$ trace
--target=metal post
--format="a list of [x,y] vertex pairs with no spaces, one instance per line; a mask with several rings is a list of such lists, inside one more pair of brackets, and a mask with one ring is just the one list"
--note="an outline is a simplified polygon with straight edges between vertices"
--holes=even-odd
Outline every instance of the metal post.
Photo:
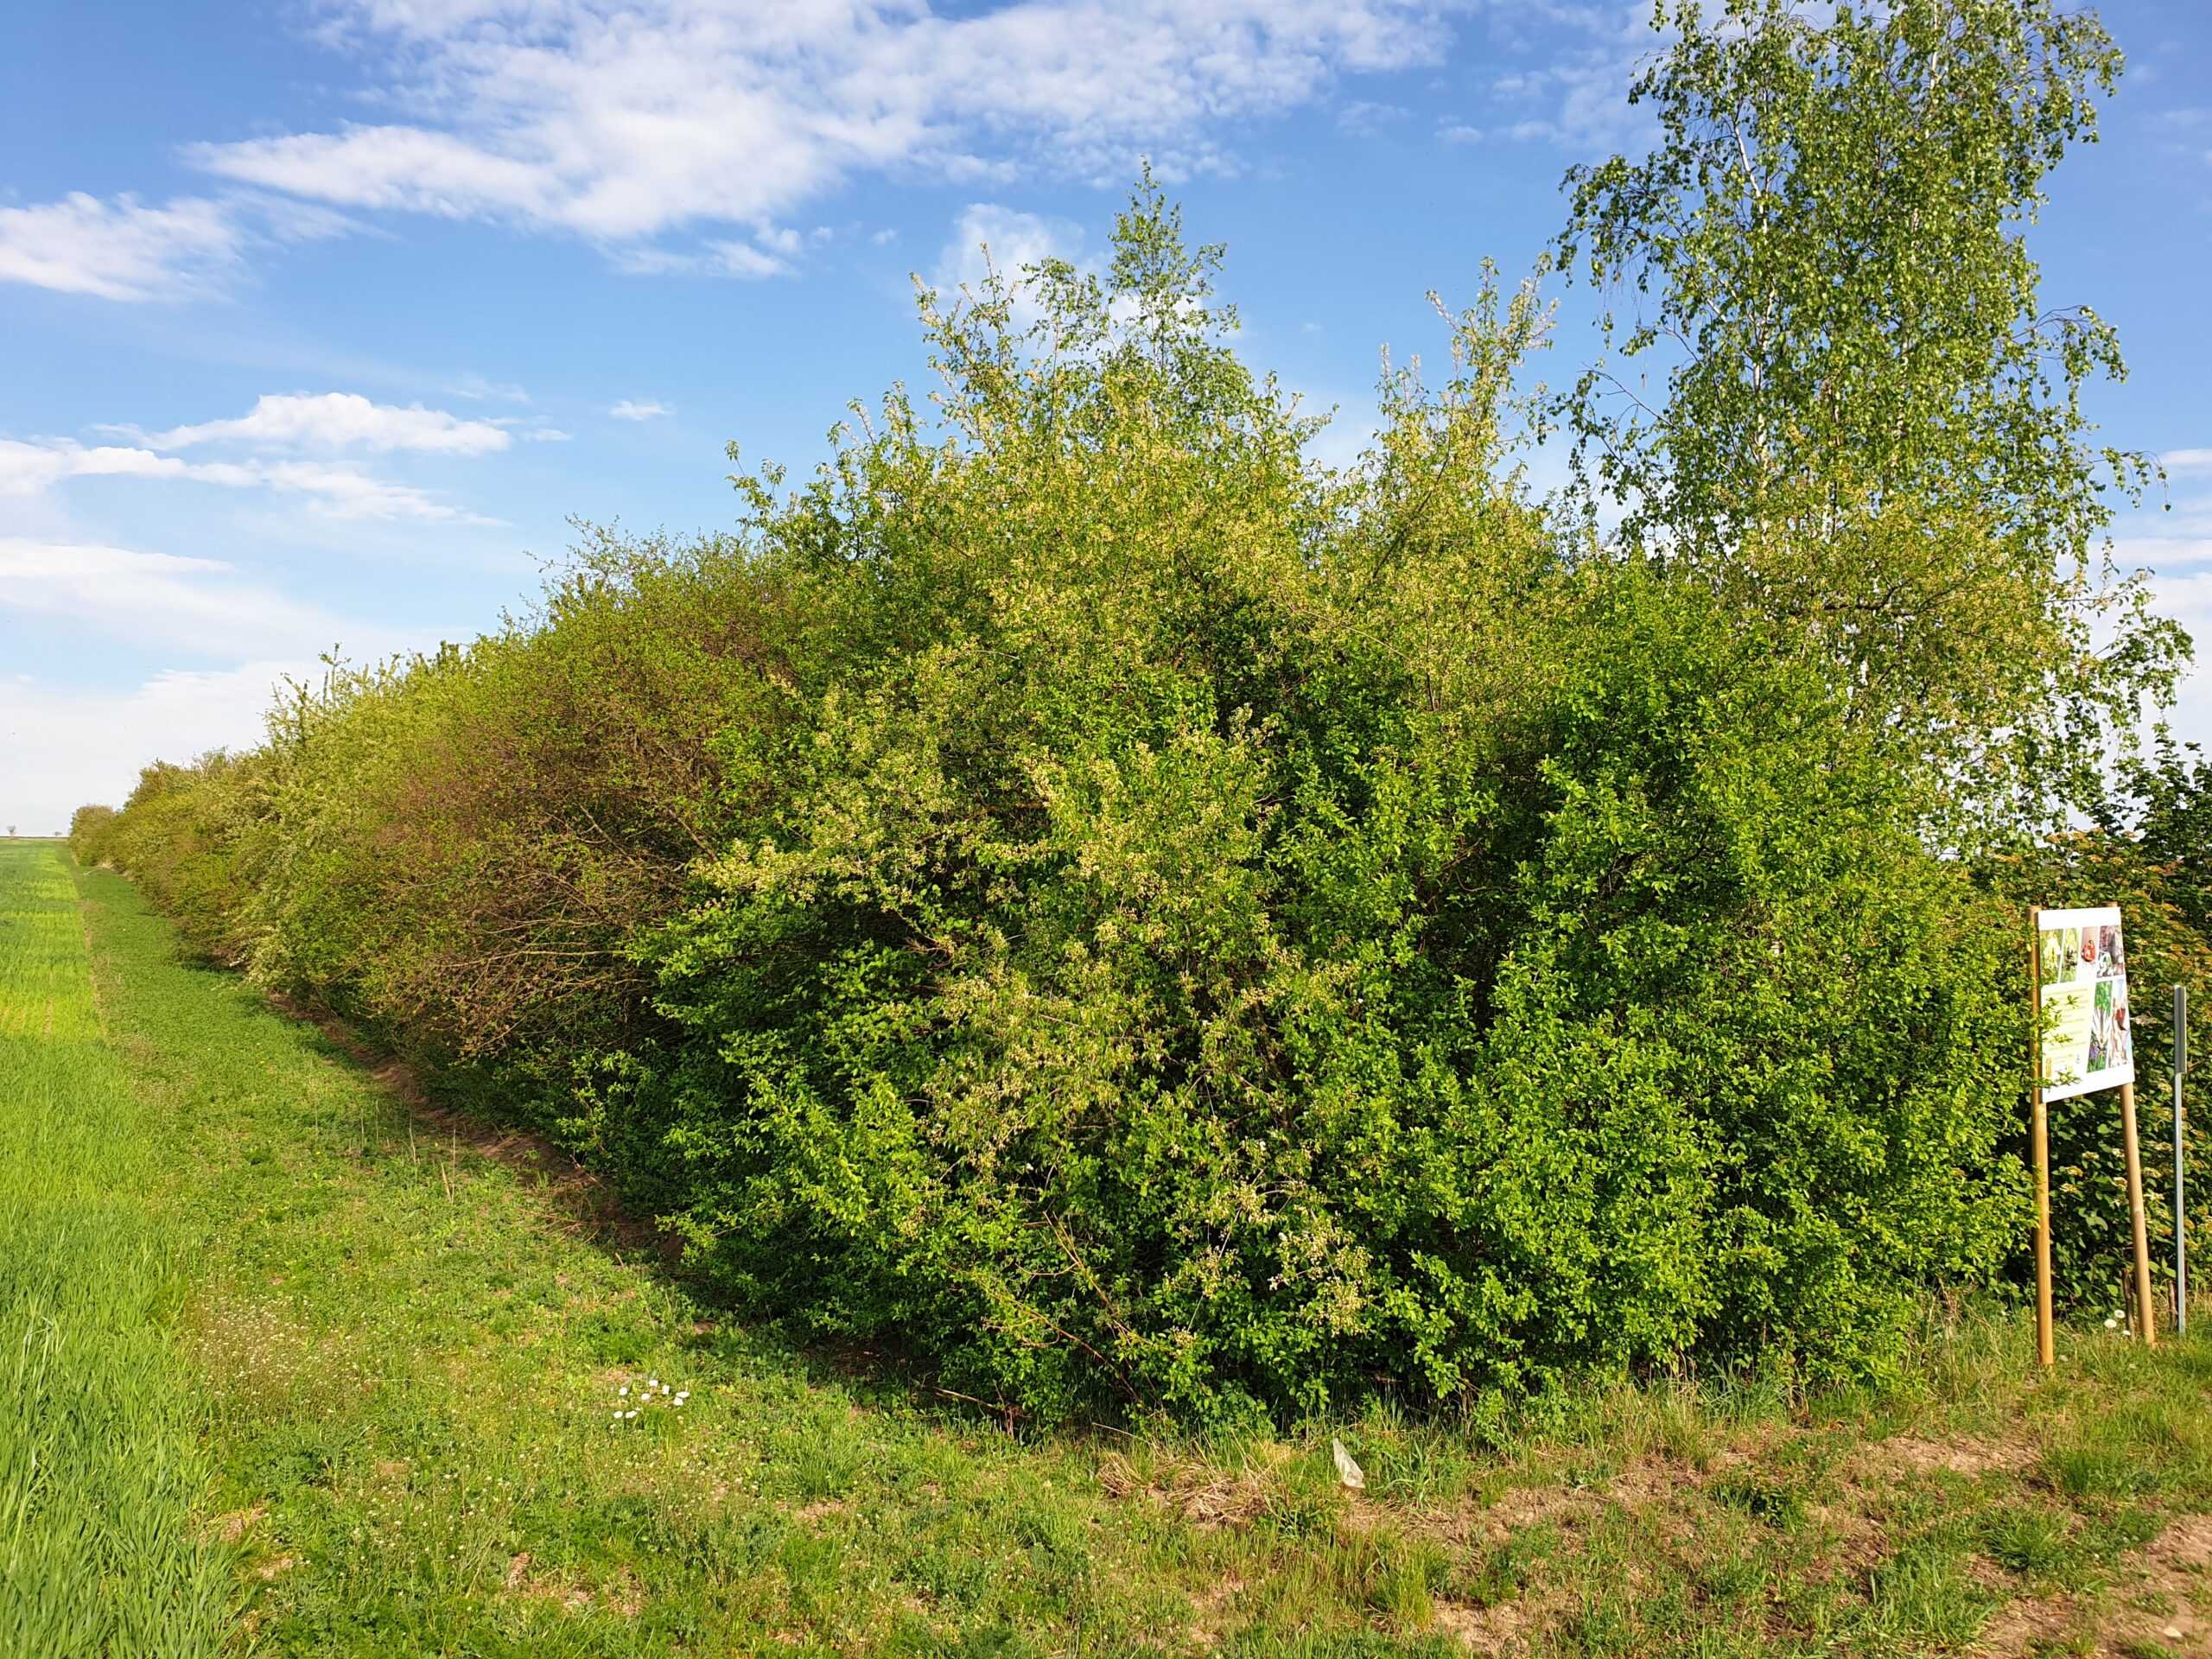
[[2183,1081],[2187,1067],[2187,1029],[2188,1001],[2186,988],[2177,985],[2173,991],[2173,1021],[2171,1046],[2173,1116],[2175,1271],[2174,1292],[2177,1334],[2186,1333],[2188,1281],[2184,1198],[2185,1194]]

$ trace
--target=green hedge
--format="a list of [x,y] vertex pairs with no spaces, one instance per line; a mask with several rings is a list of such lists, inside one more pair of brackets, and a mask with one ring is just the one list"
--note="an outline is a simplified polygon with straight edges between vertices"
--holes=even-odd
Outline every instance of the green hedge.
[[254,753],[154,770],[119,816],[80,820],[79,849],[137,874],[205,950],[487,1079],[684,1234],[696,1265],[747,1311],[925,1356],[954,1388],[1045,1415],[1158,1403],[1189,1414],[1319,1408],[1389,1380],[1419,1398],[1464,1401],[1692,1357],[1827,1376],[1881,1370],[1927,1286],[1991,1281],[2019,1239],[2025,1188],[2010,1153],[2024,1030],[2012,912],[1922,842],[1916,790],[1825,670],[1694,576],[1599,552],[1516,484],[1505,391],[1541,324],[1532,296],[1496,293],[1455,324],[1456,372],[1440,387],[1393,376],[1376,447],[1350,470],[1315,466],[1290,400],[1237,361],[1172,212],[1141,199],[1104,279],[1054,265],[927,319],[945,378],[938,428],[894,394],[803,488],[748,476],[740,532],[683,545],[593,534],[540,613],[474,645],[296,690]]

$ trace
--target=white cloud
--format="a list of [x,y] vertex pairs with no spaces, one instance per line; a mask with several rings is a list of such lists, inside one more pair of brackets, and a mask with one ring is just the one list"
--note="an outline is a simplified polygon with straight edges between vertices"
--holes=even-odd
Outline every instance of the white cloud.
[[[2147,570],[2156,612],[2179,621],[2190,632],[2196,645],[2195,666],[2183,682],[2170,720],[2178,736],[2212,747],[2212,496],[2183,497],[2166,509],[2132,512],[2117,524],[2112,556],[2121,570]],[[2212,451],[2181,450],[2160,457],[2171,474],[2212,469]]]
[[187,476],[188,463],[142,448],[111,446],[86,447],[65,439],[31,443],[0,438],[0,496],[37,495],[65,478],[92,476]]
[[966,207],[956,220],[931,277],[938,289],[979,288],[991,269],[1011,281],[1025,268],[1057,257],[1075,264],[1080,256],[1084,234],[1073,223],[988,203],[975,203]]
[[0,781],[0,817],[40,833],[64,829],[76,806],[93,803],[119,804],[133,785],[140,768],[157,759],[186,760],[213,747],[245,747],[261,741],[264,713],[285,677],[312,681],[321,671],[311,643],[296,657],[262,658],[214,671],[167,670],[133,689],[102,691],[26,678],[8,687],[0,733],[11,762]]
[[2183,534],[2159,536],[2126,536],[2117,539],[2113,546],[2114,561],[2125,570],[2145,569],[2171,571],[2197,564],[2212,565],[2212,537]]
[[[182,760],[215,747],[240,747],[257,741],[273,689],[285,675],[308,679],[319,672],[316,653],[338,645],[346,633],[329,614],[250,580],[223,561],[146,552],[107,545],[0,537],[0,627],[15,617],[48,631],[63,626],[215,660],[221,665],[206,670],[170,667],[137,687],[111,690],[17,675],[0,699],[0,748],[9,758],[0,774],[0,817],[39,833],[64,827],[74,807],[90,802],[120,803],[143,766],[158,758]],[[346,643],[385,650],[394,639],[352,638]]]
[[[2212,496],[2185,496],[2159,506],[2130,512],[2115,524],[2113,553],[2115,562],[2125,569],[2149,569],[2170,573],[2186,568],[2202,567],[2212,569]],[[2164,458],[2172,471],[2171,463],[2171,455]]]
[[[2212,556],[2200,567],[2185,574],[2159,574],[2152,580],[2158,612],[2180,622],[2190,632],[2196,645],[2196,665],[2183,683],[2168,720],[2177,738],[2212,748]],[[2212,545],[2207,545],[2206,553],[2212,556]]]
[[220,561],[136,551],[111,546],[62,543],[0,537],[0,610],[71,620],[104,633],[172,647],[181,643],[205,655],[234,657],[303,645],[323,636],[334,641],[336,625],[321,613],[263,588],[239,582],[232,567]]
[[[649,245],[637,245],[610,250],[608,256],[618,269],[638,275],[677,274],[706,276],[722,276],[744,280],[762,280],[790,273],[794,269],[784,252],[770,251],[784,238],[772,235],[761,238],[770,247],[728,238],[711,240],[702,248],[690,251]],[[795,237],[789,252],[798,251]]]
[[361,208],[397,209],[451,218],[512,213],[526,219],[550,217],[559,209],[559,172],[550,162],[499,156],[452,135],[411,127],[366,125],[349,127],[340,134],[307,134],[194,147],[194,155],[211,171],[293,194]]
[[378,404],[357,393],[262,395],[247,416],[181,426],[151,435],[130,428],[103,429],[135,437],[152,449],[170,450],[216,442],[238,442],[332,450],[359,448],[381,454],[397,450],[471,456],[506,449],[512,440],[499,423],[459,417],[417,404],[405,407]]
[[431,520],[480,524],[498,523],[452,505],[422,490],[373,477],[347,465],[304,461],[191,461],[137,447],[84,446],[69,440],[42,440],[35,443],[0,439],[0,496],[38,495],[63,480],[88,477],[131,477],[185,480],[240,489],[260,488],[308,497],[315,509],[337,518]]
[[1643,0],[1605,0],[1604,3],[1541,9],[1539,13],[1574,30],[1577,39],[1559,48],[1549,63],[1494,78],[1489,89],[1497,98],[1541,110],[1516,119],[1493,122],[1483,136],[1549,143],[1585,155],[1637,148],[1656,130],[1649,108],[1630,105],[1627,92],[1640,67],[1670,38],[1652,30],[1652,7]]
[[762,228],[751,241],[738,241],[731,237],[715,238],[702,248],[659,248],[648,243],[607,250],[617,269],[642,276],[731,276],[752,283],[791,274],[792,263],[805,245],[797,231]]
[[256,198],[179,198],[161,207],[147,205],[125,194],[107,203],[81,192],[52,203],[0,207],[0,280],[124,302],[175,300],[207,292],[233,271],[250,245],[338,234],[353,227],[342,216],[303,204]]
[[798,206],[864,172],[1005,179],[1035,171],[1120,183],[1147,150],[1168,175],[1226,164],[1222,135],[1239,121],[1280,113],[1328,96],[1341,76],[1440,63],[1460,0],[1027,0],[971,16],[938,16],[913,0],[849,0],[836,5],[721,6],[689,0],[333,0],[327,37],[401,70],[376,93],[394,120],[193,148],[189,159],[223,177],[344,207],[499,219],[577,233],[621,251],[692,225],[743,226],[750,238],[709,248],[727,273],[757,276],[792,253],[776,222]]
[[1339,128],[1350,134],[1359,137],[1372,137],[1409,118],[1411,111],[1402,106],[1384,102],[1362,99],[1349,101],[1338,110],[1337,119]]
[[[627,270],[765,278],[791,270],[804,240],[784,222],[795,210],[860,176],[1006,184],[1037,176],[1120,185],[1148,153],[1166,179],[1235,168],[1240,126],[1334,99],[1348,79],[1442,65],[1459,14],[1484,10],[1497,50],[1518,50],[1531,23],[1560,31],[1541,67],[1491,79],[1505,119],[1445,123],[1446,142],[1489,136],[1555,143],[1580,151],[1632,143],[1650,124],[1624,98],[1635,62],[1656,46],[1646,0],[1541,0],[1516,14],[1471,0],[1019,0],[968,15],[939,15],[921,0],[746,6],[729,0],[317,0],[323,41],[355,54],[377,120],[185,148],[188,161],[232,182],[233,194],[153,207],[79,195],[40,207],[0,210],[0,277],[142,299],[189,288],[238,263],[246,243],[354,228],[329,207],[494,220],[588,238]],[[1341,120],[1363,132],[1399,118],[1400,106],[1363,97],[1340,104]]]
[[55,202],[23,207],[0,207],[0,279],[116,300],[140,301],[168,296],[203,285],[212,275],[237,261],[244,239],[231,214],[219,202],[185,198],[162,207],[143,206],[126,194],[110,205],[79,192]]
[[532,402],[531,394],[519,385],[495,382],[479,373],[472,372],[460,377],[447,389],[451,395],[473,401],[499,401],[527,405]]
[[2185,474],[2201,472],[2212,472],[2212,448],[2194,448],[2177,449],[2164,453],[2158,458],[2159,464],[2169,474]]
[[266,486],[280,493],[308,496],[315,509],[337,518],[358,519],[411,519],[493,526],[502,521],[457,507],[419,488],[375,477],[348,467],[296,460],[235,467],[209,462],[195,467],[190,476],[239,487]]
[[757,247],[736,241],[722,240],[710,245],[716,266],[726,274],[745,279],[762,279],[787,272],[790,267],[786,259]]
[[669,407],[657,402],[643,402],[624,398],[611,406],[608,412],[614,418],[630,422],[644,422],[666,417],[673,412]]
[[[93,684],[18,672],[0,690],[0,819],[37,833],[63,828],[77,805],[121,802],[143,766],[157,759],[185,760],[214,747],[240,748],[262,741],[264,716],[284,679],[315,683],[323,673],[319,654],[341,647],[352,660],[375,660],[432,642],[411,629],[352,623],[265,585],[220,559],[181,556],[59,538],[0,537],[0,639],[16,618],[47,632],[70,630],[160,648],[172,663],[137,686]],[[210,663],[207,667],[178,666],[176,658]]]

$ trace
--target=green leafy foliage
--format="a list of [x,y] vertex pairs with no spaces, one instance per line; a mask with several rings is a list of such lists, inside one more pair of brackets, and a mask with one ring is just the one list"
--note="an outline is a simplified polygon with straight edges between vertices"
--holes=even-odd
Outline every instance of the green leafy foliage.
[[2085,386],[2125,372],[2114,331],[2087,304],[2045,305],[2024,235],[2068,146],[2095,139],[2099,98],[2115,86],[2121,57],[2094,11],[2046,0],[1934,0],[1903,6],[1802,7],[1784,0],[1661,1],[1656,16],[1678,36],[1633,87],[1662,129],[1650,153],[1575,168],[1560,262],[1622,301],[1603,328],[1618,357],[1589,368],[1562,405],[1590,476],[1624,509],[1622,535],[1726,592],[1771,626],[1777,649],[1808,650],[1853,696],[1854,716],[1885,734],[1903,764],[1938,770],[1980,836],[2033,829],[2097,798],[2108,735],[2133,734],[2139,694],[2169,685],[2186,645],[2177,627],[2151,616],[2142,581],[2108,569],[2103,538],[2113,498],[2135,495],[2152,477],[2148,458],[2098,444],[2081,408]]
[[82,807],[73,817],[70,841],[79,859],[128,868],[161,905],[177,917],[184,943],[199,955],[232,965],[242,963],[247,948],[244,912],[253,891],[251,876],[238,851],[252,781],[262,769],[261,756],[233,756],[216,750],[188,764],[158,762],[148,766],[121,811],[102,806]]

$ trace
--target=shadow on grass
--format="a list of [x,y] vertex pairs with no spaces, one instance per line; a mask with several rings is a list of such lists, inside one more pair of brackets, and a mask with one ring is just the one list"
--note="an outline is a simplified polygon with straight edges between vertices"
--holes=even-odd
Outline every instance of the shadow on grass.
[[[543,1132],[506,1121],[488,1108],[499,1085],[484,1075],[405,1055],[385,1036],[328,1007],[275,992],[264,992],[268,1005],[301,1028],[302,1039],[323,1058],[367,1079],[394,1109],[386,1130],[454,1155],[462,1150],[515,1173],[569,1234],[633,1267],[641,1267],[696,1305],[701,1314],[682,1346],[776,1365],[809,1383],[834,1382],[855,1399],[938,1416],[960,1427],[984,1421],[1013,1436],[1128,1436],[1129,1430],[1117,1424],[1084,1421],[1043,1426],[1017,1403],[987,1400],[944,1386],[925,1358],[893,1343],[843,1344],[798,1334],[773,1321],[736,1323],[739,1313],[691,1258],[681,1234],[628,1205],[612,1181]],[[247,982],[219,964],[194,961],[179,948],[178,965],[244,988]]]

